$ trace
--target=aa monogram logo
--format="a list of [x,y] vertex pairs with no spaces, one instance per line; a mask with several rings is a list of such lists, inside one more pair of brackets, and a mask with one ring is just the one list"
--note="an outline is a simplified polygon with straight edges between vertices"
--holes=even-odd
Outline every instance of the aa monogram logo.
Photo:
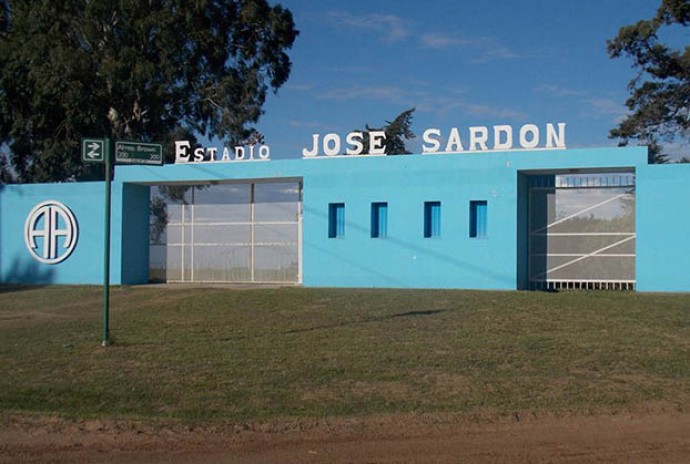
[[74,249],[78,236],[78,226],[75,217],[70,209],[62,203],[53,200],[49,200],[38,204],[33,208],[27,217],[25,224],[24,233],[25,244],[33,258],[45,264],[57,264],[68,258]]

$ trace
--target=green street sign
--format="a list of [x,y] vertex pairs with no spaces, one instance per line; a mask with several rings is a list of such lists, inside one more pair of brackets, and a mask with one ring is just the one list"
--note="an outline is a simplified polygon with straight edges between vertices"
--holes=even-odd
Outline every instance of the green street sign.
[[82,141],[82,160],[85,162],[90,162],[103,163],[105,160],[105,139],[101,139],[84,138]]
[[157,144],[134,142],[127,142],[119,141],[115,143],[115,163],[120,164],[132,164],[159,165],[163,165],[163,156],[162,145]]

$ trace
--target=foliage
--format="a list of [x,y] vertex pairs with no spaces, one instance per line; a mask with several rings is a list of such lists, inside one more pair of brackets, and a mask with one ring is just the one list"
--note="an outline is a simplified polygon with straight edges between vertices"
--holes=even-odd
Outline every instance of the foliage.
[[174,184],[170,185],[163,185],[151,188],[155,193],[150,200],[150,236],[149,238],[151,243],[160,243],[161,237],[165,231],[169,220],[167,209],[168,203],[180,204],[187,205],[187,192],[194,188],[201,189],[206,188],[206,185],[181,185]]
[[6,184],[14,182],[14,176],[13,176],[9,166],[9,160],[7,155],[0,152],[0,184]]
[[0,141],[10,144],[12,165],[20,181],[52,181],[95,178],[101,175],[101,167],[83,165],[80,159],[80,138],[106,136],[129,140],[168,142],[181,137],[189,139],[191,134],[203,134],[235,142],[250,137],[251,125],[258,120],[269,88],[275,91],[285,83],[292,68],[287,53],[297,35],[291,13],[279,5],[270,6],[266,0],[158,0],[142,1],[70,0],[57,2],[26,0],[0,0]]
[[677,137],[688,138],[690,128],[690,47],[686,47],[682,50],[675,50],[660,41],[661,28],[670,28],[674,26],[687,26],[690,22],[690,0],[662,0],[655,17],[649,20],[642,20],[633,25],[622,27],[616,37],[608,42],[608,52],[611,58],[618,58],[624,55],[632,58],[637,73],[629,84],[631,94],[626,103],[631,112],[619,125],[610,132],[610,137],[620,139],[622,144],[627,144],[631,138],[655,147],[650,154],[650,162],[663,162],[668,160],[666,156],[660,155],[657,140],[671,142]]
[[405,140],[409,140],[415,138],[415,134],[411,130],[414,108],[401,112],[393,121],[386,121],[386,125],[381,128],[373,128],[366,124],[366,129],[363,133],[363,144],[368,149],[370,142],[369,131],[383,131],[386,135],[385,146],[386,148],[385,153],[389,155],[412,154],[406,149]]
[[662,153],[663,149],[662,145],[658,141],[655,136],[648,139],[648,164],[669,164],[671,160],[670,161],[669,155]]

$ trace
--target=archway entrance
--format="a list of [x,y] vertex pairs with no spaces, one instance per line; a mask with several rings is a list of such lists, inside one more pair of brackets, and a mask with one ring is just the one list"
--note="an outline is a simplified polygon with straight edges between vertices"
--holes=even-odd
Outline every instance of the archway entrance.
[[180,185],[163,185],[151,187],[151,213],[149,275],[150,281],[175,282],[287,283],[301,283],[301,208],[302,186],[300,180],[282,180],[274,182],[257,182]]

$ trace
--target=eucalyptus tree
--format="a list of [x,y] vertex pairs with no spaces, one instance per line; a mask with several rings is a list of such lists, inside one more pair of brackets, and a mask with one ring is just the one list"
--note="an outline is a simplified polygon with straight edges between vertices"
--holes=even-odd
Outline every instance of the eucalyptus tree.
[[20,182],[37,182],[97,178],[103,174],[93,166],[84,166],[80,159],[80,138],[107,136],[125,140],[170,142],[177,137],[202,134],[236,143],[252,134],[252,125],[259,120],[268,91],[277,91],[289,77],[291,65],[288,53],[298,34],[290,11],[277,4],[272,6],[265,0],[61,0],[0,0],[0,146],[6,147],[12,171]]

